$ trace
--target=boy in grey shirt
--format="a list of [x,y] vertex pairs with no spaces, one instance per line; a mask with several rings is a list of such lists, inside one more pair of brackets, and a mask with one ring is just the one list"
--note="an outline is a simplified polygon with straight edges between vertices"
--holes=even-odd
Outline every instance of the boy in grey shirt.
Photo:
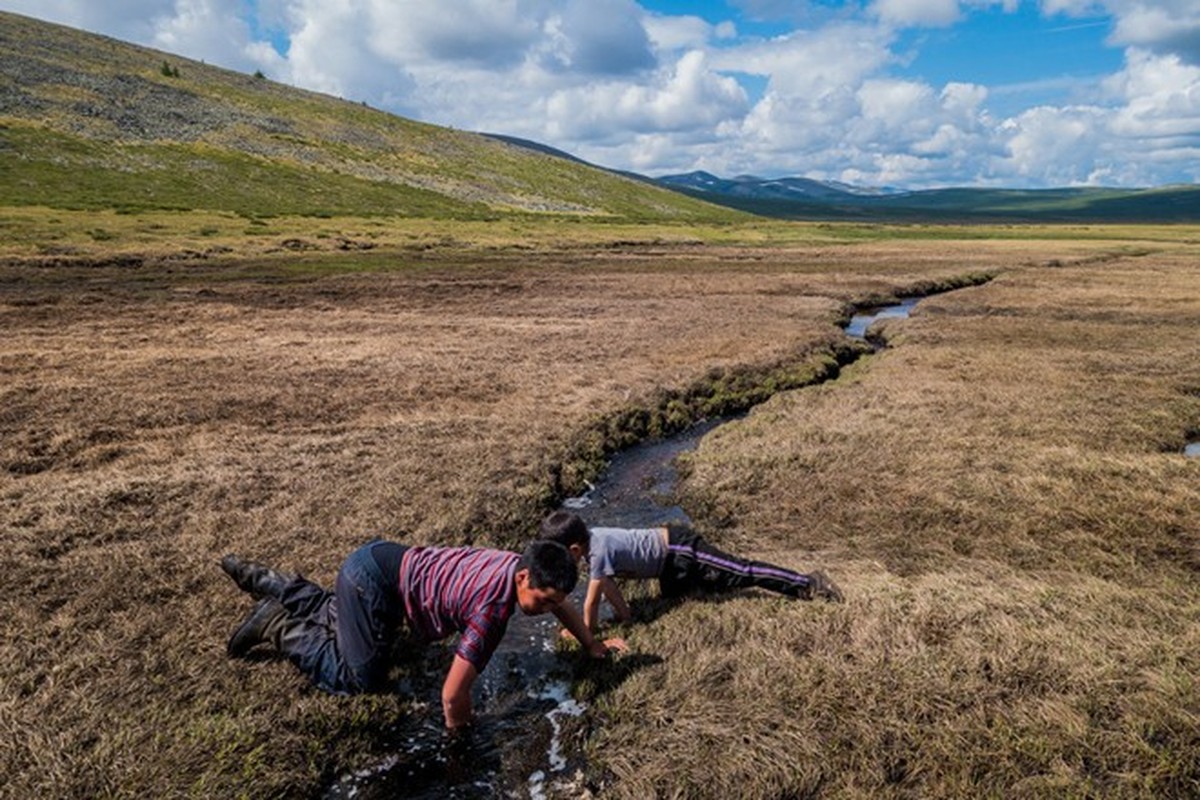
[[747,560],[724,552],[712,546],[686,524],[673,524],[651,529],[589,528],[578,515],[562,510],[550,514],[541,524],[540,538],[556,541],[566,547],[574,557],[588,560],[589,582],[583,610],[585,624],[592,632],[598,628],[600,600],[607,597],[619,622],[630,619],[629,608],[614,578],[658,579],[663,597],[676,597],[688,591],[719,592],[751,587],[757,587],[805,600],[819,598],[839,603],[843,597],[836,585],[820,571],[805,574],[763,562]]

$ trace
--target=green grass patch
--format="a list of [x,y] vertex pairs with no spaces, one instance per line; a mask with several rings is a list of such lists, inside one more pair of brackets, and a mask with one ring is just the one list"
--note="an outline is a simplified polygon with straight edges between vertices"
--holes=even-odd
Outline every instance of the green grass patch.
[[34,127],[12,126],[3,131],[6,146],[0,149],[0,169],[6,178],[0,185],[0,206],[38,205],[61,209],[94,210],[117,208],[126,211],[174,210],[224,210],[247,215],[362,216],[423,216],[466,219],[487,217],[490,213],[484,205],[464,203],[427,190],[399,184],[373,182],[296,165],[290,165],[196,144],[116,144],[93,141]]

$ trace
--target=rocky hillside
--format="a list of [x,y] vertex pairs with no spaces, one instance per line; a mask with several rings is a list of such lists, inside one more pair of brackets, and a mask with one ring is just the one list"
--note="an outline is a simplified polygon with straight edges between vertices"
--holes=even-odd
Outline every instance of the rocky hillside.
[[393,214],[448,217],[477,217],[516,211],[600,215],[632,219],[728,219],[737,213],[588,166],[479,135],[419,123],[348,101],[277,84],[259,75],[244,75],[154,50],[0,11],[0,174],[0,204],[136,210],[150,208],[217,209],[249,214]]

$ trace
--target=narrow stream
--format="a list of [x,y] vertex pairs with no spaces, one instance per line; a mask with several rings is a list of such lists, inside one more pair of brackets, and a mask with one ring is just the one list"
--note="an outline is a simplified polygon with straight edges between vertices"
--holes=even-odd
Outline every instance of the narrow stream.
[[1200,440],[1186,444],[1184,451],[1184,455],[1187,457],[1196,458],[1200,458]]
[[908,297],[895,304],[863,309],[854,315],[844,329],[846,334],[859,339],[865,338],[867,330],[875,320],[893,318],[905,318],[909,316],[912,310],[923,297]]
[[[400,796],[420,800],[529,797],[533,800],[582,794],[580,767],[565,754],[560,736],[564,719],[583,714],[586,709],[571,697],[569,666],[555,651],[559,628],[553,616],[527,617],[518,612],[511,618],[506,635],[477,684],[474,696],[480,720],[469,741],[458,747],[446,745],[439,709],[440,674],[423,678],[423,686],[401,685],[404,694],[424,699],[430,710],[419,719],[402,720],[390,735],[397,743],[397,751],[375,767],[341,776],[325,793],[326,800],[375,800]],[[667,439],[641,443],[613,455],[607,470],[584,494],[564,501],[563,507],[577,512],[590,526],[651,527],[689,519],[674,497],[677,480],[676,456],[695,449],[705,434],[736,416],[705,421]],[[875,319],[907,317],[920,298],[908,298],[896,304],[863,310],[853,316],[844,332],[861,340]],[[581,585],[571,597],[579,608],[585,586]]]

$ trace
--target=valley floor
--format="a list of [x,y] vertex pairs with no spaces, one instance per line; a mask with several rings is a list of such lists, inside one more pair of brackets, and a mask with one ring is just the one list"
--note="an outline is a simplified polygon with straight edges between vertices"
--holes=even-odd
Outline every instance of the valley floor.
[[326,237],[284,233],[254,252],[217,228],[205,253],[152,231],[139,244],[114,226],[53,253],[33,230],[51,221],[9,218],[10,238],[0,273],[0,568],[5,576],[0,621],[0,766],[12,796],[288,796],[317,794],[335,775],[385,758],[394,722],[422,712],[423,697],[332,698],[313,693],[287,663],[228,661],[224,639],[247,607],[216,564],[230,550],[330,581],[344,553],[368,538],[520,547],[553,502],[578,488],[634,410],[659,409],[691,388],[820,361],[845,342],[838,326],[854,305],[991,274],[993,281],[926,300],[913,318],[887,323],[888,349],[855,362],[837,381],[781,393],[705,441],[689,462],[684,505],[713,542],[790,566],[828,570],[849,596],[844,606],[791,603],[761,594],[664,606],[651,590],[636,596],[637,621],[621,629],[633,652],[579,683],[590,708],[568,741],[587,756],[586,784],[602,797],[889,797],[1036,796],[1185,797],[1200,794],[1200,461],[1182,456],[1200,425],[1200,249],[1194,229],[887,230],[821,226],[697,231],[530,227],[389,231],[367,249],[336,244],[367,240],[333,221]]

